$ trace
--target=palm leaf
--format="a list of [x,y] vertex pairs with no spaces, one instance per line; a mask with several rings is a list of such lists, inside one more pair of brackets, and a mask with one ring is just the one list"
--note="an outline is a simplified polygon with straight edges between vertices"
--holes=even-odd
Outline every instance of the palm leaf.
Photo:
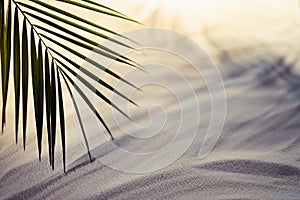
[[50,71],[49,60],[47,52],[45,52],[45,75],[44,73],[45,79],[45,91],[46,109],[46,115],[48,139],[49,153],[49,157],[50,165],[52,165],[52,152],[51,154],[52,148],[52,143],[51,126],[51,105],[50,82]]
[[[59,30],[70,35],[83,41],[92,45],[93,45],[93,48],[98,48],[103,50],[115,56],[128,61],[134,64],[133,66],[138,68],[139,66],[139,64],[128,58],[100,44],[99,44],[96,42],[87,38],[88,37],[83,37],[83,36],[69,30],[59,25],[54,23],[49,20],[36,16],[36,19],[38,19],[51,26],[54,27]],[[49,29],[46,28],[38,25],[36,25],[36,27],[45,31],[49,32]],[[130,65],[132,65],[131,63]]]
[[77,20],[78,21],[83,22],[99,29],[107,32],[118,36],[124,38],[133,42],[135,42],[129,38],[126,37],[117,33],[116,32],[99,25],[87,20],[82,18],[78,16],[67,12],[63,10],[56,7],[50,5],[44,2],[36,0],[30,0],[46,8],[54,11],[60,14],[62,14],[66,16]]
[[131,118],[125,113],[117,106],[113,103],[104,95],[91,84],[87,81],[81,76],[75,72],[67,66],[62,62],[58,60],[58,63],[71,73],[74,76],[78,78],[78,80],[82,82],[89,90],[93,92],[100,98],[109,105],[116,109],[117,110],[121,113],[126,117],[129,119]]
[[[66,135],[64,103],[65,98],[63,94],[61,80],[63,79],[75,109],[85,141],[88,155],[92,161],[88,142],[83,122],[74,97],[74,92],[77,92],[86,104],[88,108],[92,111],[108,133],[111,139],[114,139],[108,127],[103,118],[85,94],[86,91],[78,87],[75,82],[78,80],[89,90],[95,93],[99,99],[116,109],[129,119],[129,116],[124,112],[107,97],[100,90],[96,89],[95,83],[103,86],[103,89],[111,91],[120,96],[129,102],[136,105],[135,103],[108,83],[100,79],[88,70],[69,58],[62,52],[47,45],[49,43],[59,46],[64,52],[66,51],[79,59],[85,60],[93,66],[103,71],[116,79],[121,81],[137,89],[139,89],[128,81],[124,79],[115,72],[88,57],[82,53],[71,48],[68,44],[75,45],[79,49],[83,49],[94,52],[109,59],[114,60],[121,64],[141,69],[139,64],[109,48],[98,44],[97,42],[77,33],[68,27],[79,29],[85,33],[94,35],[100,38],[105,39],[127,48],[134,49],[127,42],[135,42],[130,39],[108,28],[95,23],[84,18],[39,0],[30,0],[34,3],[42,7],[34,7],[30,3],[12,0],[8,0],[8,4],[6,7],[3,1],[0,2],[0,41],[2,94],[3,99],[2,104],[2,131],[6,121],[6,110],[11,60],[13,58],[13,72],[15,103],[15,126],[16,142],[18,141],[19,113],[21,112],[20,105],[20,99],[22,99],[23,145],[25,150],[26,142],[27,116],[28,110],[29,87],[32,87],[32,95],[33,101],[38,152],[38,156],[41,161],[44,118],[46,123],[49,157],[50,164],[54,170],[56,138],[57,127],[60,127],[63,163],[64,172],[66,169]],[[98,3],[88,0],[82,0],[83,3],[66,0],[59,0],[67,6],[73,6],[93,12],[97,12],[105,15],[137,23],[138,22],[115,10]],[[125,42],[111,38],[113,35],[125,38]],[[12,4],[14,4],[14,12],[13,33],[12,31]],[[32,83],[28,86],[29,74],[32,78]],[[22,16],[22,32],[20,29],[20,16]],[[87,74],[87,78],[83,77],[77,71]],[[34,19],[37,24],[33,24],[31,19]],[[41,33],[46,31],[47,35]],[[70,90],[72,85],[74,90]],[[95,29],[87,28],[89,26]],[[30,31],[29,35],[26,30]],[[65,42],[57,42],[63,40]]]
[[[95,75],[89,71],[77,64],[73,61],[57,51],[51,48],[50,48],[51,50],[61,57],[66,61],[72,65],[74,67],[78,69],[86,75],[93,80],[97,82],[111,91],[117,94],[131,103],[137,106],[137,104],[130,99],[128,98],[123,94],[111,86],[107,83],[100,79]],[[81,82],[84,83],[85,80],[81,81],[83,78],[71,69],[62,62],[63,61],[58,60],[58,62],[62,64],[62,65],[67,67],[64,68],[66,69],[70,72],[75,76],[78,77]]]
[[57,0],[59,1],[71,4],[77,6],[87,9],[103,14],[109,15],[115,17],[124,19],[130,21],[137,23],[139,23],[139,22],[133,19],[126,17],[126,16],[111,12],[100,9],[94,7],[79,3],[80,2],[77,2],[69,0]]
[[[51,70],[50,95],[50,119],[51,125],[50,129],[51,141],[51,156],[52,166],[54,170],[54,153],[55,149],[56,131],[56,95],[56,79],[54,66],[54,62],[52,59],[51,64]],[[63,146],[63,150],[65,144],[64,140],[62,138]],[[64,170],[65,168],[65,158],[64,160]]]
[[35,38],[33,29],[31,29],[31,53],[32,73],[32,85],[33,91],[34,105],[36,124],[37,138],[38,146],[39,158],[41,161],[41,157],[42,145],[41,147],[42,139],[43,115],[43,103],[42,105],[43,97],[43,92],[42,94],[43,88],[42,84],[43,75],[41,78],[42,64],[42,49],[41,42],[39,39],[38,44],[38,56],[36,50]]
[[3,41],[2,45],[3,45],[1,53],[2,66],[1,70],[2,80],[2,95],[3,99],[2,112],[2,133],[3,131],[6,119],[6,109],[8,92],[9,74],[10,69],[11,49],[11,14],[12,16],[11,9],[11,1],[9,1],[7,15],[7,20],[6,25],[3,26],[2,33]]
[[92,156],[91,156],[89,144],[87,139],[85,130],[83,124],[79,110],[73,94],[71,89],[70,88],[70,87],[63,73],[61,73],[66,85],[70,95],[75,108],[76,114],[79,121],[80,127],[84,137],[86,147],[90,161],[92,161]]
[[[5,10],[4,12],[4,1],[0,1],[0,19],[1,17],[0,22],[0,29],[2,30],[4,23],[4,19],[5,15],[4,14]],[[2,31],[0,31],[0,34],[2,40]],[[1,49],[2,51],[2,48]]]
[[[23,6],[31,10],[47,16],[64,23],[72,26],[90,33],[100,37],[111,41],[123,46],[130,48],[133,48],[128,45],[119,41],[112,39],[108,36],[99,32],[93,30],[81,25],[77,23],[66,19],[59,16],[46,11],[32,6],[24,3],[18,2],[18,4]],[[30,16],[45,22],[45,19],[33,14],[28,12],[23,12],[26,14]]]
[[116,13],[120,15],[126,16],[128,18],[130,18],[125,15],[124,14],[117,11],[106,6],[89,0],[81,0],[83,1],[94,5],[98,6],[102,8],[104,8],[108,10]]
[[108,127],[101,116],[100,115],[93,105],[84,93],[79,87],[77,87],[74,81],[60,68],[61,71],[65,76],[68,80],[73,86],[78,93],[79,93],[82,98],[86,103],[90,109],[94,112],[98,119],[106,129],[109,134],[112,140],[113,139],[114,139]]
[[102,56],[112,59],[121,63],[122,63],[133,66],[134,67],[138,67],[134,65],[124,60],[123,60],[116,56],[112,55],[111,54],[96,48],[90,45],[84,44],[84,43],[66,36],[53,31],[47,28],[46,28],[39,26],[35,26],[42,30],[47,32],[58,37],[78,46],[89,50],[94,52]]
[[15,100],[15,128],[16,140],[16,144],[18,141],[18,132],[19,118],[19,114],[20,94],[20,44],[19,27],[19,23],[18,10],[16,7],[15,11],[14,22],[14,80]]
[[27,118],[27,111],[28,91],[28,67],[29,63],[28,62],[28,44],[26,20],[24,18],[23,22],[22,39],[22,95],[23,115],[23,146],[25,151],[26,138],[26,134]]
[[91,64],[97,68],[104,71],[105,72],[109,74],[115,78],[120,80],[129,85],[135,88],[135,89],[139,89],[136,86],[124,79],[120,76],[114,72],[107,68],[95,61],[89,58],[67,46],[43,34],[40,34],[40,35],[57,45],[63,48],[69,52],[82,59]]
[[[65,117],[64,110],[63,99],[62,92],[61,83],[59,75],[58,70],[56,70],[57,84],[57,89],[59,105],[59,115],[60,121],[61,137],[62,143],[63,159],[64,173],[66,170],[66,147],[65,130]],[[53,68],[51,71],[54,72]]]

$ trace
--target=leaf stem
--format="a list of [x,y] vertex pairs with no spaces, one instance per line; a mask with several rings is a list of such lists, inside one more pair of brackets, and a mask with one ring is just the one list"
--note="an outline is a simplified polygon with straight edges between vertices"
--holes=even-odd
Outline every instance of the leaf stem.
[[38,37],[41,41],[43,45],[46,49],[46,50],[52,58],[56,63],[56,59],[52,54],[50,50],[44,41],[42,37],[38,31],[37,32],[36,28],[30,21],[26,15],[22,10],[18,4],[19,3],[14,0],[12,0],[12,1],[23,16],[24,18],[30,25]]

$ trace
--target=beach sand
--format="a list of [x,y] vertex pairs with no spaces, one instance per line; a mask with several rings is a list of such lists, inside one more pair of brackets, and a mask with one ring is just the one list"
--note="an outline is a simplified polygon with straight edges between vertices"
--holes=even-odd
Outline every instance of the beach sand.
[[[140,173],[128,173],[113,169],[101,162],[100,157],[111,158],[110,162],[117,164],[127,159],[118,157],[103,128],[95,129],[89,118],[83,114],[83,120],[86,125],[87,132],[96,132],[88,137],[95,161],[90,162],[78,126],[70,100],[66,98],[67,128],[67,172],[63,173],[59,132],[57,138],[55,171],[49,165],[46,133],[43,140],[44,146],[41,163],[38,159],[33,112],[28,118],[28,131],[26,151],[23,151],[21,132],[18,145],[15,144],[14,125],[14,103],[9,103],[7,113],[8,120],[5,131],[0,137],[0,199],[175,199],[300,199],[300,95],[299,91],[300,69],[298,60],[300,29],[295,15],[289,9],[288,1],[278,6],[275,12],[267,12],[266,6],[271,1],[253,1],[250,6],[242,5],[231,8],[230,3],[226,7],[218,6],[218,13],[210,17],[196,12],[180,12],[180,6],[171,12],[158,3],[147,7],[146,1],[136,2],[131,0],[125,8],[125,1],[113,1],[109,4],[118,5],[123,12],[143,22],[145,27],[157,27],[175,30],[187,36],[204,48],[220,70],[225,85],[227,108],[224,128],[212,151],[204,158],[199,158],[198,154],[203,143],[211,116],[210,97],[204,82],[190,66],[171,59],[169,63],[189,82],[195,92],[200,111],[199,127],[196,131],[189,123],[181,124],[187,136],[182,138],[183,143],[195,130],[197,134],[192,144],[184,154],[170,165],[152,172]],[[140,104],[140,108],[135,108],[133,123],[147,124],[149,120],[149,103],[156,103],[164,106],[169,115],[164,128],[152,138],[136,140],[122,132],[121,128],[128,132],[143,135],[139,127],[129,123],[118,125],[112,119],[110,107],[102,107],[101,113],[116,137],[114,144],[120,148],[130,152],[146,152],[158,149],[171,141],[178,128],[178,113],[182,110],[192,113],[193,107],[191,103],[195,96],[185,94],[186,90],[176,79],[172,80],[167,73],[159,72],[150,75],[153,81],[159,82],[167,78],[178,90],[177,94],[186,97],[179,104],[171,93],[152,84],[143,88],[143,93],[135,93],[133,100]],[[160,119],[164,113],[154,109],[152,117]],[[209,74],[210,70],[204,61],[199,70]],[[130,165],[143,167],[143,163],[133,160]],[[131,77],[129,81],[137,83],[140,77]],[[134,30],[137,25],[133,25],[122,30]],[[222,90],[216,90],[216,98],[221,95]],[[219,84],[214,82],[213,75],[209,84]],[[195,120],[193,115],[187,117],[190,121]],[[214,5],[210,5],[211,11],[206,13],[214,12]],[[13,102],[13,94],[10,94],[9,102]],[[214,112],[218,113],[221,108],[216,107]]]

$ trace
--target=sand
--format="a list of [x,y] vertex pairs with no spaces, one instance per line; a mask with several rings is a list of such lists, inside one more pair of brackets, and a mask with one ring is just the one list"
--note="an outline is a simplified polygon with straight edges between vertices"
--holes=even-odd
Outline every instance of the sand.
[[[180,23],[180,19],[189,18],[192,13],[178,11],[167,16],[164,6],[157,4],[148,9],[145,2],[136,3],[130,1],[128,8],[121,9],[131,16],[140,16],[146,27],[158,27],[172,29],[185,34],[205,49],[216,64],[223,78],[226,91],[227,112],[223,130],[212,151],[204,158],[198,157],[211,117],[211,100],[204,82],[189,64],[180,62],[167,55],[163,59],[185,77],[195,92],[196,96],[191,95],[179,81],[164,71],[153,71],[151,80],[159,83],[165,79],[170,80],[167,85],[176,87],[178,92],[175,96],[166,89],[152,85],[143,87],[143,93],[134,93],[133,98],[141,107],[132,109],[133,123],[116,124],[113,120],[110,107],[98,107],[116,138],[113,146],[103,128],[95,129],[94,121],[82,112],[83,119],[85,123],[92,154],[95,160],[90,163],[86,151],[70,100],[66,104],[68,120],[67,125],[68,134],[67,145],[67,172],[63,173],[60,142],[58,134],[55,170],[51,170],[48,160],[46,135],[43,140],[44,146],[41,163],[38,159],[32,112],[28,121],[28,134],[26,151],[23,151],[21,135],[17,146],[15,142],[14,129],[14,103],[9,104],[7,114],[8,123],[3,135],[0,136],[0,199],[175,199],[300,199],[300,112],[299,91],[300,69],[298,60],[299,24],[294,15],[283,8],[282,12],[266,13],[263,8],[257,9],[264,4],[255,1],[249,6],[237,6],[234,10],[222,9],[231,18],[226,21],[221,13],[210,18],[197,17],[194,23]],[[104,164],[100,159],[105,158],[115,166],[128,165],[127,169],[134,167],[142,169],[152,165],[150,161],[128,160],[117,153],[116,146],[130,152],[142,153],[156,150],[169,143],[178,129],[179,115],[183,110],[192,115],[184,115],[191,123],[182,123],[185,134],[177,144],[178,148],[188,140],[193,132],[197,133],[191,145],[183,155],[171,164],[155,171],[140,173],[129,173],[114,169]],[[159,107],[154,107],[148,116],[148,109],[155,104],[163,106],[168,115],[167,121],[157,135],[143,139],[133,139],[132,134],[140,136],[148,133],[135,124],[147,125],[153,116],[152,123],[158,123],[164,116]],[[194,103],[195,97],[200,109],[199,127],[195,130],[190,124],[196,119]],[[209,74],[211,70],[203,59],[199,59],[201,72]],[[128,79],[134,83],[141,82],[142,77],[134,76]],[[208,83],[218,85],[214,80],[216,76],[211,76]],[[176,100],[176,95],[185,97],[179,104]],[[222,90],[216,90],[216,98],[221,98]],[[169,155],[160,155],[159,159],[166,160]],[[222,108],[215,107],[215,112],[221,114]],[[9,102],[13,102],[13,94],[10,94]],[[160,55],[152,54],[155,58],[162,59]],[[128,31],[137,27],[127,27]],[[125,129],[131,136],[124,134]]]

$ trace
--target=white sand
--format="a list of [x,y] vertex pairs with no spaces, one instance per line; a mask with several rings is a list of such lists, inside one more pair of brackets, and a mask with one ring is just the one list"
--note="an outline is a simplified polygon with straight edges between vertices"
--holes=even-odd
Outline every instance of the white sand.
[[[195,90],[201,112],[200,125],[193,143],[186,153],[175,162],[164,168],[150,173],[136,174],[122,172],[109,168],[99,161],[89,162],[84,145],[80,138],[77,122],[73,120],[73,111],[69,101],[67,107],[68,122],[67,157],[67,174],[62,172],[60,138],[57,142],[56,167],[53,172],[49,166],[46,146],[47,142],[45,135],[42,162],[38,161],[34,124],[32,113],[29,122],[26,152],[22,148],[22,135],[17,146],[14,142],[14,113],[13,94],[10,94],[10,102],[7,113],[8,122],[4,133],[0,138],[0,199],[82,199],[86,198],[97,199],[300,199],[300,111],[299,92],[300,68],[297,62],[300,30],[293,13],[282,5],[277,7],[276,12],[266,12],[269,1],[252,3],[249,7],[240,5],[228,12],[228,8],[221,6],[219,15],[205,18],[201,15],[188,23],[179,23],[180,19],[189,18],[193,13],[172,13],[166,16],[166,11],[157,4],[148,9],[145,2],[136,3],[132,1],[127,8],[120,9],[132,16],[144,16],[141,20],[146,26],[154,26],[174,29],[189,36],[199,44],[203,46],[218,65],[225,83],[227,98],[227,114],[224,129],[213,151],[204,159],[198,158],[198,153],[203,142],[210,118],[210,100],[203,80],[187,65],[173,61],[174,67],[185,76]],[[168,120],[164,129],[156,136],[148,140],[135,140],[121,132],[120,128],[142,135],[139,128],[129,123],[117,128],[111,117],[111,109],[102,108],[101,113],[116,136],[115,144],[125,150],[135,152],[152,151],[163,146],[171,140],[178,125],[178,113],[181,109],[185,110],[194,109],[191,105],[192,96],[187,96],[180,106],[168,92],[151,86],[143,88],[144,93],[136,93],[134,100],[141,105],[141,114],[136,116],[135,123],[149,123],[146,104],[156,102],[164,106],[169,113]],[[114,149],[104,141],[109,138],[103,135],[103,129],[95,130],[96,136],[89,136],[94,157],[107,157],[116,163],[120,162]],[[155,73],[154,81],[170,78],[167,74]],[[194,131],[188,124],[183,124],[187,135]],[[173,80],[176,87],[184,94],[185,90],[177,81]],[[227,21],[222,18],[224,13],[231,17]],[[85,122],[90,128],[91,121],[84,117]],[[154,117],[161,117],[161,113],[157,112]],[[210,70],[203,63],[203,70]],[[131,165],[142,165],[133,161]],[[138,80],[129,79],[134,83]],[[119,8],[124,4],[118,4]]]

